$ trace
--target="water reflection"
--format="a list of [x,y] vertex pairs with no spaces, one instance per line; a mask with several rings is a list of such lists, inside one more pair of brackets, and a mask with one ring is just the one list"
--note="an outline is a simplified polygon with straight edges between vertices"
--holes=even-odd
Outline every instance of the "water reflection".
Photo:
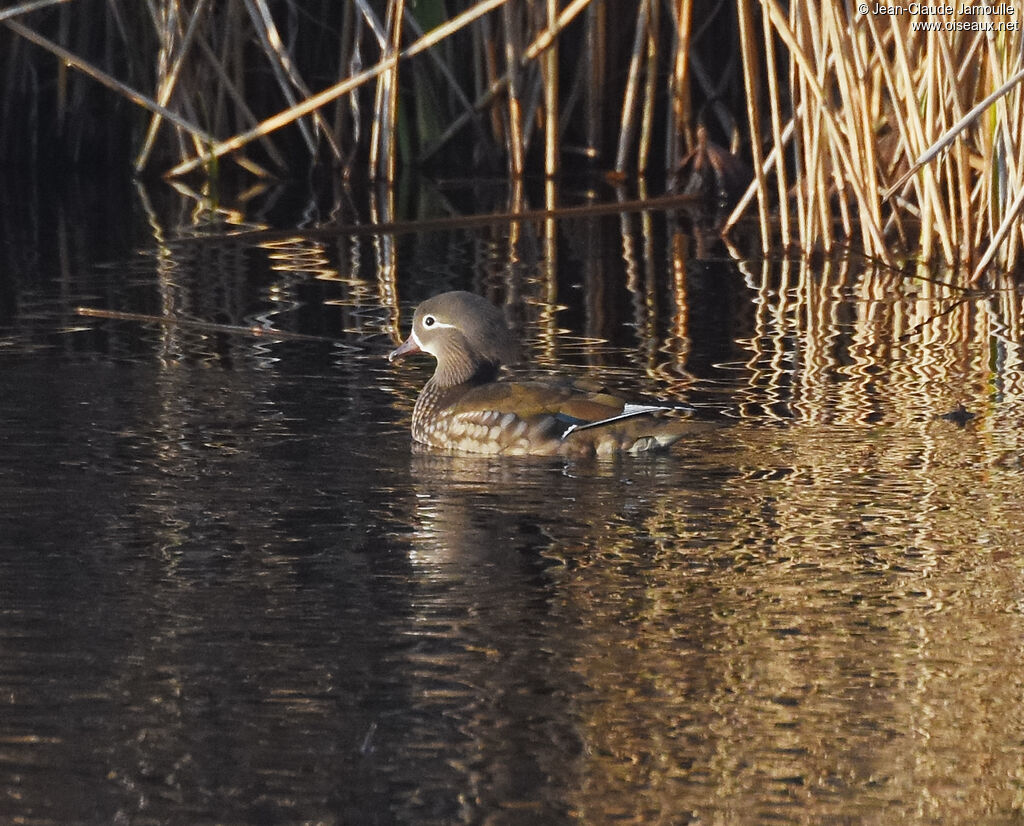
[[[987,467],[984,447],[971,436],[973,454],[965,456],[963,433],[943,423],[932,430],[940,459],[927,463],[906,433],[890,428],[865,448],[863,436],[838,428],[812,434],[739,427],[680,462],[606,465],[564,472],[540,462],[523,465],[447,458],[414,459],[416,523],[410,558],[416,580],[430,590],[417,618],[432,636],[457,636],[471,651],[427,659],[456,685],[470,686],[487,699],[540,690],[545,701],[526,720],[557,707],[574,722],[572,742],[557,741],[572,770],[548,771],[544,791],[566,789],[572,813],[584,822],[772,818],[787,810],[825,817],[888,818],[896,804],[907,817],[968,819],[980,811],[977,798],[961,799],[950,790],[989,784],[992,754],[961,745],[968,730],[976,743],[1001,740],[1003,720],[1020,724],[1016,679],[993,695],[989,672],[1012,670],[1019,651],[1001,646],[1010,605],[1012,634],[1020,632],[1019,536],[1010,516],[1020,505],[1019,478],[1006,475],[1001,484],[1018,492],[1003,516],[982,514],[983,530],[957,516],[975,481],[962,475],[963,466]],[[985,811],[1010,818],[1010,789],[987,799]],[[1000,708],[973,714],[960,706],[980,691]],[[921,777],[919,751],[946,753]],[[534,686],[537,651],[553,687]],[[551,500],[573,504],[556,510],[536,501],[538,484]],[[999,774],[1016,776],[1015,757],[1006,756]],[[1004,606],[994,612],[976,600],[983,595]],[[498,744],[487,743],[487,754],[502,754]]]
[[[5,282],[0,348],[0,498],[0,698],[0,820],[38,822],[356,823],[1016,822],[1022,805],[1022,530],[1020,293],[1007,284],[987,295],[871,270],[851,258],[812,266],[698,260],[680,222],[660,214],[517,223],[514,234],[492,227],[389,237],[187,240],[176,222],[197,216],[151,204],[99,267],[84,236],[29,256],[23,241],[97,219],[41,221],[2,252],[20,275]],[[382,358],[409,308],[425,295],[455,285],[505,300],[539,372],[600,372],[613,385],[698,403],[732,424],[663,456],[583,463],[442,456],[410,450],[407,418],[430,365],[390,368]],[[327,340],[276,340],[176,324],[76,319],[77,304],[245,327],[270,326]],[[942,418],[961,402],[974,417]]]

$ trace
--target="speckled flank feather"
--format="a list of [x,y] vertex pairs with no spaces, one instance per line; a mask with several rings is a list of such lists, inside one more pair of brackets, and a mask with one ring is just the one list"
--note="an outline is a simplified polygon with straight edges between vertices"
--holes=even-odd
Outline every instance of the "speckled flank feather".
[[558,453],[561,443],[555,430],[560,430],[553,416],[547,415],[524,417],[515,412],[491,408],[476,409],[458,405],[465,393],[442,389],[431,378],[418,398],[413,413],[412,435],[416,441],[441,449],[488,454],[527,455],[552,455]]
[[412,414],[412,439],[439,450],[486,454],[591,456],[664,449],[685,436],[712,429],[716,425],[668,415],[672,407],[636,405],[596,388],[584,389],[569,382],[498,381],[500,367],[515,358],[515,344],[499,310],[480,296],[455,291],[436,296],[417,307],[410,338],[388,356],[392,360],[415,352],[426,352],[437,358],[437,368],[418,398]]

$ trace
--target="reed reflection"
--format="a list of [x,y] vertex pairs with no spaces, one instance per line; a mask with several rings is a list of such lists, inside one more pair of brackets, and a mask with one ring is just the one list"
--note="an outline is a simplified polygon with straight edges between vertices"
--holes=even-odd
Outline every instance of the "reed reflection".
[[[753,335],[742,342],[747,350],[748,388],[739,395],[739,412],[749,418],[798,416],[809,421],[871,424],[881,421],[915,421],[941,416],[961,404],[981,410],[986,405],[990,380],[988,352],[994,346],[1015,364],[1020,356],[1019,296],[995,302],[981,295],[967,295],[958,287],[894,277],[889,271],[857,268],[847,259],[820,266],[762,263],[759,274],[747,269],[747,281],[756,310]],[[1018,406],[1020,389],[1015,385],[1002,401]]]

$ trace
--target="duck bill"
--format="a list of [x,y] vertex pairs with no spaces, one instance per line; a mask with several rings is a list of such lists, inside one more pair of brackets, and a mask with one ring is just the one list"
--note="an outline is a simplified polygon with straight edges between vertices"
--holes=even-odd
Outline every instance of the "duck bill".
[[388,357],[389,363],[406,356],[423,352],[418,342],[414,335],[410,335],[409,338],[398,347],[389,353]]

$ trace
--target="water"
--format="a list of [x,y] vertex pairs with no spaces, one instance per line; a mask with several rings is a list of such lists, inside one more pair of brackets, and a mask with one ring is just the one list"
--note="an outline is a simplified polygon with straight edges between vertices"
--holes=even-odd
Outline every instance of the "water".
[[[66,203],[58,215],[8,217],[0,340],[0,702],[0,821],[15,823],[487,824],[628,823],[1017,823],[1024,800],[1021,646],[1024,632],[1019,294],[1012,289],[960,303],[955,291],[841,265],[804,270],[675,257],[665,222],[611,218],[587,226],[602,243],[581,244],[579,225],[560,230],[558,259],[513,255],[496,230],[334,241],[168,243],[189,211],[172,201],[143,215],[129,193],[122,222]],[[387,365],[397,294],[404,322],[417,299],[450,286],[517,295],[515,315],[538,371],[599,372],[614,384],[694,402],[730,426],[659,456],[584,463],[430,455],[410,449],[407,420],[429,364]],[[200,327],[78,317],[79,305],[223,324],[263,324],[331,341],[277,340]],[[974,418],[942,418],[962,402]]]

